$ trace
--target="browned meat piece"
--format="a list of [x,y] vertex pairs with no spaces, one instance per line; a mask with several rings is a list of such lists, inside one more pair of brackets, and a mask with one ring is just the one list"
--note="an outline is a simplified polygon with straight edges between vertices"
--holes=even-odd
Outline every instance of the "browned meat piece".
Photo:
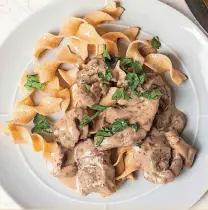
[[95,104],[98,104],[101,98],[102,93],[102,89],[100,86],[100,82],[95,82],[97,83],[92,84],[89,90],[86,88],[84,84],[80,84],[76,85],[73,89],[73,106],[76,107],[81,107],[85,108],[86,107],[90,107]]
[[173,130],[166,133],[165,134],[166,137],[170,145],[177,153],[181,155],[185,162],[184,167],[189,168],[192,166],[196,153],[196,149],[195,149],[184,141],[181,137],[179,137],[177,133]]
[[147,137],[139,150],[134,150],[134,158],[138,166],[139,167],[143,170],[143,174],[146,179],[154,183],[164,183],[172,182],[179,174],[183,166],[183,162],[181,156],[174,151],[172,151],[172,150],[164,136],[155,136],[153,137]]
[[84,195],[88,195],[89,193],[94,192],[104,194],[106,195],[115,192],[115,172],[110,160],[110,152],[104,151],[100,151],[96,148],[92,142],[92,140],[88,139],[88,140],[80,143],[76,146],[75,151],[75,159],[77,163],[78,167],[77,178],[77,184],[79,192]]
[[182,159],[180,155],[174,152],[172,156],[172,160],[170,166],[168,170],[166,170],[155,173],[154,172],[150,173],[143,170],[143,176],[149,181],[156,184],[166,184],[170,182],[174,181],[175,178],[180,174],[181,170],[182,166],[183,168],[183,163]]
[[71,159],[70,153],[72,153],[72,151],[65,148],[59,145],[56,150],[53,156],[52,160],[53,172],[52,172],[54,176],[61,178],[66,177],[72,177],[76,175],[77,169],[75,164],[72,159],[72,162]]
[[79,120],[81,120],[86,114],[87,116],[87,111],[81,108],[75,107],[77,108],[73,108],[64,115],[63,119],[57,122],[54,127],[54,134],[56,138],[56,141],[60,143],[63,146],[67,148],[73,148],[78,141],[78,140],[82,139],[86,139],[88,135],[88,125],[84,126],[83,128],[79,128],[79,124],[78,126]]
[[123,101],[123,105],[127,105],[127,107],[121,108],[115,108],[111,107],[105,110],[98,118],[95,122],[95,125],[93,131],[96,131],[108,124],[112,124],[116,119],[127,119],[131,123],[137,123],[138,127],[139,128],[137,132],[133,131],[131,128],[127,128],[119,132],[114,134],[113,136],[104,138],[104,139],[99,149],[103,149],[105,150],[118,147],[125,146],[129,146],[135,144],[139,142],[145,138],[146,134],[150,129],[156,113],[158,109],[159,100],[150,100],[142,98],[141,99],[134,99],[127,101]]
[[106,68],[106,65],[104,61],[103,57],[98,57],[89,61],[87,65],[81,70],[77,73],[77,82],[81,83],[85,83],[90,84],[100,81],[98,76],[98,72],[100,72],[104,73]]
[[[145,138],[147,132],[143,129],[140,129],[136,132],[132,130],[133,129],[129,127],[120,132],[114,134],[112,137],[108,137],[104,138],[104,139],[100,147],[98,148],[101,150],[106,150],[112,148],[125,147],[127,146],[136,144],[137,142],[141,142],[141,140]],[[96,137],[95,140],[96,142]]]
[[170,130],[174,129],[178,132],[182,132],[185,126],[186,122],[186,118],[185,114],[176,108],[174,102],[171,90],[170,88],[161,77],[160,75],[153,73],[149,73],[147,74],[146,75],[146,81],[143,86],[143,88],[147,90],[151,90],[153,88],[158,90],[163,94],[161,98],[160,99],[160,104],[159,109],[154,121],[153,126],[159,130],[167,131]]

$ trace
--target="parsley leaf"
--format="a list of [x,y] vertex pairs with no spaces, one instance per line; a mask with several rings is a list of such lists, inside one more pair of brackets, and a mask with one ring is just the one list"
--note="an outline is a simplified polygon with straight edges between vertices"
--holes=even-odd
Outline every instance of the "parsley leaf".
[[98,76],[101,81],[110,81],[112,78],[112,74],[109,69],[108,66],[105,70],[105,74],[101,73],[103,72],[98,72]]
[[99,136],[108,137],[112,136],[112,134],[109,128],[105,127],[107,128],[101,128],[101,129],[97,131],[96,136]]
[[127,121],[129,120],[123,119],[115,119],[115,121],[111,124],[106,127],[102,128],[99,130],[97,132],[95,136],[96,136],[96,146],[100,146],[101,145],[104,138],[106,137],[110,137],[114,134],[123,130],[128,127],[131,127],[135,132],[139,129],[138,128],[137,124],[131,124]]
[[104,138],[103,136],[97,136],[96,146],[100,146],[101,145]]
[[141,74],[139,73],[143,73],[143,69],[142,66],[139,61],[133,61],[133,59],[131,58],[120,58],[120,66],[124,71],[128,71],[129,68],[133,68],[134,73]]
[[49,120],[44,116],[40,114],[36,114],[36,116],[34,118],[33,122],[35,126],[33,127],[31,131],[33,132],[31,133],[40,133],[42,131],[49,133],[53,133],[53,131],[49,128],[51,127],[50,124]]
[[117,88],[112,97],[112,100],[121,100],[119,99],[129,100],[130,98],[128,94],[124,88]]
[[155,100],[161,97],[162,95],[163,94],[159,91],[157,90],[153,90],[151,91],[146,91],[142,93],[141,92],[141,96],[148,99],[152,99]]
[[141,145],[143,144],[137,143],[136,146],[140,148],[141,148]]
[[136,133],[138,131],[138,127],[136,123],[132,124],[129,124],[129,128],[130,126]]
[[107,47],[104,43],[103,47],[104,49],[103,55],[105,60],[105,62],[109,68],[110,67],[113,66],[118,60],[118,58],[110,55],[108,51],[107,52]]
[[126,128],[128,127],[128,121],[124,119],[116,119],[114,123],[111,125],[110,126],[111,129],[113,133],[115,133],[121,131]]
[[102,72],[98,72],[98,76],[100,80],[104,80],[105,76],[104,75]]
[[109,68],[106,68],[105,73],[105,79],[106,81],[110,81],[112,78],[112,74],[109,70]]
[[129,68],[132,67],[133,60],[130,58],[121,58],[120,61],[120,66],[124,71],[128,71]]
[[27,75],[27,81],[24,86],[25,87],[30,90],[31,89],[33,88],[43,90],[45,87],[45,85],[40,83],[39,79],[37,75]]
[[133,69],[134,73],[139,74],[143,73],[143,69],[141,63],[138,61],[134,61],[132,64]]
[[93,105],[92,105],[90,109],[96,110],[99,111],[103,111],[108,108],[107,106],[99,105],[95,105],[97,104]]
[[94,120],[100,113],[100,111],[97,112],[91,116],[89,116],[87,115],[82,118],[79,123],[80,128],[84,127],[86,125],[90,122]]
[[139,75],[135,73],[127,73],[126,78],[125,78],[128,82],[128,86],[132,93],[136,88],[138,87],[136,86],[143,84],[145,79],[145,74]]
[[90,84],[84,83],[85,88],[88,90],[90,90],[91,86]]
[[157,36],[153,37],[153,39],[151,40],[151,44],[153,48],[158,49],[161,47],[161,43],[158,36]]
[[103,45],[104,51],[103,53],[104,57],[105,58],[106,58],[110,60],[111,58],[111,57],[108,51],[107,52],[107,48],[106,44]]

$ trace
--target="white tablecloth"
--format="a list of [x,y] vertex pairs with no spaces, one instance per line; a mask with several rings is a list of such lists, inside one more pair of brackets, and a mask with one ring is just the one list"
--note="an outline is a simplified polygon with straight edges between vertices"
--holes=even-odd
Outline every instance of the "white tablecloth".
[[[17,25],[26,17],[35,11],[39,8],[47,4],[52,1],[56,1],[54,0],[0,0],[0,24],[1,28],[0,39],[0,45],[2,42],[12,29]],[[184,0],[160,0],[165,3],[166,3],[175,8],[185,15],[198,25],[201,28],[192,14],[186,4]],[[0,188],[0,209],[20,209],[20,207],[10,198],[7,195],[1,187]],[[208,194],[206,197],[206,195],[191,209],[197,210],[208,209]]]

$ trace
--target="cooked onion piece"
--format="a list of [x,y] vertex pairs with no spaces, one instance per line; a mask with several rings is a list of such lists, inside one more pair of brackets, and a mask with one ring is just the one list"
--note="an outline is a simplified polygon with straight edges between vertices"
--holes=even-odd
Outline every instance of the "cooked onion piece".
[[77,72],[80,70],[77,68],[75,68],[67,71],[60,69],[58,69],[58,71],[61,76],[69,86],[71,86],[76,82],[76,78]]
[[33,134],[31,135],[33,148],[35,152],[39,152],[42,151],[42,154],[45,159],[50,160],[52,158],[52,154],[55,152],[57,145],[55,142],[46,142],[42,136],[38,134]]
[[34,57],[37,58],[38,58],[43,51],[49,49],[53,49],[57,47],[59,45],[63,38],[59,36],[54,35],[50,33],[47,33],[43,35],[37,42],[35,48]]
[[102,38],[110,40],[115,42],[119,41],[117,40],[121,38],[124,39],[125,39],[125,40],[130,42],[130,40],[126,35],[121,32],[109,32],[107,33],[103,35],[102,34]]
[[69,40],[69,46],[72,52],[77,55],[81,57],[84,61],[88,56],[88,44],[83,40],[79,39],[75,37],[70,37]]
[[140,40],[136,40],[132,42],[131,42],[126,52],[126,56],[127,58],[131,58],[136,61],[139,61],[143,66],[144,61],[144,57],[140,54],[139,50],[139,46],[142,41]]
[[55,97],[63,99],[63,101],[61,103],[61,109],[64,113],[66,111],[70,103],[70,93],[68,89],[67,88],[60,91],[57,91],[54,95]]
[[111,2],[105,6],[102,10],[102,11],[107,13],[111,16],[116,20],[118,20],[124,11],[124,8],[120,7],[117,7],[116,2],[112,2],[114,1]]
[[60,30],[59,35],[60,36],[66,37],[75,35],[78,30],[81,23],[86,22],[85,20],[81,18],[71,17],[69,18],[63,22]]
[[139,28],[135,27],[128,27],[130,28],[126,28],[122,33],[127,36],[130,40],[130,41],[134,41],[136,38],[139,32]]
[[93,11],[91,12],[84,17],[84,20],[88,21],[87,22],[95,27],[99,24],[103,22],[116,20],[114,18],[109,15],[109,14],[102,11]]
[[125,81],[126,75],[126,74],[120,67],[120,61],[118,61],[115,67],[112,71],[113,79],[114,77],[117,82],[117,87],[122,87],[126,85],[126,79]]
[[125,170],[124,171],[121,175],[117,176],[116,179],[117,180],[121,179],[127,176],[133,172],[138,170],[138,168],[134,159],[133,154],[133,150],[131,149],[130,151],[129,149],[126,153],[126,155],[124,159]]
[[71,52],[68,46],[64,46],[66,47],[63,47],[61,51],[58,54],[56,58],[56,62],[60,64],[66,63],[75,64],[79,64],[83,63],[83,60],[80,58],[81,57]]
[[24,72],[20,80],[19,87],[20,91],[22,92],[25,97],[29,96],[33,93],[35,89],[33,88],[29,89],[31,90],[28,89],[24,86],[27,81],[27,75],[29,75],[29,72]]
[[37,113],[44,115],[49,115],[57,112],[61,110],[61,104],[63,100],[64,99],[52,97],[47,96],[49,97],[45,97],[41,99],[43,100],[41,100],[39,105],[33,108],[35,109]]
[[30,97],[28,97],[18,102],[15,106],[13,113],[13,123],[19,124],[23,125],[29,123],[34,117],[36,113],[33,106],[34,105],[33,102]]
[[147,66],[154,71],[158,73],[162,73],[168,71],[170,71],[170,76],[172,80],[175,84],[179,85],[185,80],[187,80],[187,77],[181,72],[174,69],[173,69],[171,60],[166,56],[162,54],[149,54],[145,59],[145,65]]
[[113,98],[112,97],[115,92],[117,88],[115,87],[111,87],[108,92],[107,95],[102,98],[100,102],[100,105],[107,106],[112,106],[116,104],[116,101],[111,99]]
[[59,81],[58,77],[55,76],[53,79],[45,84],[45,88],[44,88],[43,92],[53,94],[54,92],[59,90],[60,88]]
[[61,63],[59,63],[55,61],[51,62],[44,63],[36,67],[34,71],[39,77],[40,83],[43,83],[48,82],[55,78],[55,74],[57,69],[60,64]]
[[30,140],[31,142],[31,137],[29,131],[24,127],[17,125],[13,124],[15,123],[9,122],[8,125],[8,129],[12,137],[14,143],[17,144],[24,144],[29,142]]
[[79,28],[76,34],[76,36],[84,40],[89,44],[93,44],[97,45],[100,44],[104,44],[104,41],[97,32],[93,26],[87,23],[82,23]]

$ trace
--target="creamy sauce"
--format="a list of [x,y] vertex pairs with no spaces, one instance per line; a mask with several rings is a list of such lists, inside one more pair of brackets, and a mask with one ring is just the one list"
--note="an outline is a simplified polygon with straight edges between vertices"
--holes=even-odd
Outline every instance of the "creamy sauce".
[[73,177],[70,178],[70,177],[57,178],[61,181],[61,183],[70,188],[74,190],[78,189],[77,188],[77,182],[76,181],[77,177],[75,176]]

